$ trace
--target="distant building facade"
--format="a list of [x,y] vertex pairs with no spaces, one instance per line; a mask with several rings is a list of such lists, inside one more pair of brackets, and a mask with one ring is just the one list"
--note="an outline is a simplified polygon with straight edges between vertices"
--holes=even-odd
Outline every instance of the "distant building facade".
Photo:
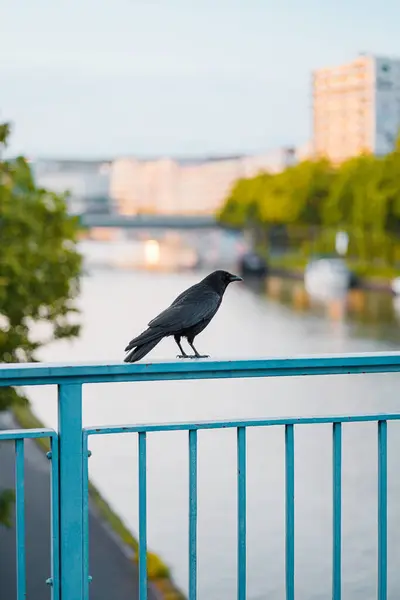
[[335,163],[340,163],[348,158],[365,152],[377,155],[384,155],[392,150],[399,132],[400,122],[400,59],[395,59],[362,55],[350,63],[336,67],[317,70],[313,74],[313,153],[317,156],[326,156]]
[[178,214],[207,215],[214,214],[222,205],[230,190],[238,179],[244,177],[252,177],[261,172],[277,173],[296,162],[300,159],[295,148],[290,147],[275,150],[259,155],[176,160],[165,158],[150,160],[141,160],[134,158],[123,158],[112,161],[46,160],[32,161],[32,167],[37,184],[59,193],[69,192],[68,209],[71,214],[117,212],[123,215],[148,214]]
[[118,213],[132,215],[139,213],[176,214],[213,214],[219,209],[235,182],[242,177],[252,177],[263,171],[278,172],[297,161],[296,149],[292,148],[284,148],[257,156],[247,156],[212,158],[200,160],[184,161],[165,159],[146,161],[133,158],[122,158],[112,162],[110,180],[110,194],[118,207]]
[[106,213],[113,212],[113,208],[109,193],[110,189],[110,163],[94,161],[40,160],[32,163],[33,172],[37,185],[58,193],[69,192],[68,205],[68,213],[73,214],[81,214],[86,212],[95,213]]

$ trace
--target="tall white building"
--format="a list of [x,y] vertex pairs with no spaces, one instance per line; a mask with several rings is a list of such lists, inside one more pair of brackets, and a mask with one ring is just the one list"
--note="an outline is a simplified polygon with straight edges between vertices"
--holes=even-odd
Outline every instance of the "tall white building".
[[337,163],[364,152],[383,155],[391,151],[399,132],[400,122],[400,60],[369,55],[362,55],[352,62],[338,67],[320,69],[313,73],[313,153],[318,156],[325,156]]

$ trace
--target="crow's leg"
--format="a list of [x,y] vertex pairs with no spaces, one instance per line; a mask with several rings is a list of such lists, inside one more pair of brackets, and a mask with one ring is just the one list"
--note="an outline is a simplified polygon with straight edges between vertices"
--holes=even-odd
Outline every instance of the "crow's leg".
[[188,342],[195,354],[194,356],[191,356],[191,358],[209,358],[209,355],[200,355],[194,346],[194,339],[189,339],[188,337]]
[[182,347],[181,342],[181,337],[177,335],[175,335],[174,338],[175,341],[179,347],[181,354],[176,356],[178,357],[177,358],[185,359],[190,358],[192,357],[186,353]]

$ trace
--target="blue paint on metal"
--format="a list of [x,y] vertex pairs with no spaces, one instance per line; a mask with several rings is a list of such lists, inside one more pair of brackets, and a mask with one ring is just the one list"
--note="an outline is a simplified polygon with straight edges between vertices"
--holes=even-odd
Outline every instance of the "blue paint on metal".
[[286,514],[285,548],[286,558],[286,600],[294,600],[294,433],[293,424],[285,425],[285,464],[286,500],[285,504]]
[[34,363],[30,364],[0,364],[0,386],[45,385],[67,383],[101,383],[137,381],[155,381],[232,378],[265,377],[348,374],[400,372],[400,352],[394,353],[380,353],[288,358],[274,358],[251,360],[224,360],[218,361],[207,359],[188,361],[142,363],[85,364],[47,365]]
[[79,599],[83,597],[83,573],[87,566],[83,564],[83,463],[82,422],[82,387],[78,384],[61,384],[58,391],[58,401],[59,411],[58,415],[60,466],[59,474],[60,478],[60,531],[61,535],[60,544],[60,563],[61,595],[63,600]]
[[25,475],[24,456],[25,452],[24,439],[50,438],[51,451],[46,454],[51,462],[51,568],[52,576],[47,579],[45,583],[52,586],[51,600],[59,600],[59,521],[58,517],[59,511],[59,503],[58,492],[59,488],[58,467],[58,435],[53,429],[36,428],[31,430],[23,429],[0,431],[0,441],[14,441],[16,457],[15,469],[16,489],[16,552],[17,574],[17,599],[26,598],[26,561],[25,538]]
[[226,421],[222,420],[168,423],[164,423],[132,425],[88,427],[84,429],[88,435],[118,434],[127,433],[174,431],[219,429],[245,427],[261,427],[295,425],[304,425],[342,423],[375,422],[383,419],[389,421],[400,420],[400,414],[376,413],[377,414],[357,415],[338,415],[318,417],[285,417],[265,419],[249,419]]
[[24,439],[16,439],[15,443],[16,461],[16,534],[17,541],[16,546],[17,553],[16,555],[17,573],[17,600],[25,600],[26,596],[26,567],[25,544],[25,484],[24,461]]
[[342,504],[341,485],[342,457],[342,427],[341,423],[334,423],[333,426],[333,550],[332,548],[333,562],[332,593],[333,600],[341,600],[341,551],[342,547],[341,532],[341,508]]
[[83,439],[82,466],[83,484],[83,508],[82,506],[83,514],[82,516],[83,520],[83,600],[89,600],[89,585],[90,581],[89,576],[89,470],[88,457],[89,459],[88,440],[88,436],[84,430]]
[[51,596],[52,600],[59,600],[60,594],[60,575],[59,558],[60,554],[59,543],[59,538],[60,534],[59,527],[59,461],[58,440],[58,436],[52,436],[51,438],[51,547],[52,589]]
[[197,596],[197,430],[189,430],[189,600],[196,600]]
[[206,360],[185,362],[96,365],[0,365],[0,386],[17,385],[44,385],[57,383],[59,387],[59,434],[50,429],[0,431],[0,440],[16,440],[17,570],[18,600],[25,597],[24,490],[24,439],[51,438],[51,452],[48,456],[51,461],[52,531],[51,537],[52,549],[51,578],[52,600],[89,599],[89,522],[88,439],[90,435],[137,433],[139,449],[139,600],[147,600],[147,537],[146,432],[189,431],[189,600],[197,600],[197,434],[199,430],[237,428],[238,558],[238,600],[245,600],[246,594],[246,427],[283,426],[285,431],[286,587],[286,600],[295,600],[294,520],[295,506],[294,428],[303,424],[333,424],[333,523],[332,600],[341,600],[341,513],[342,425],[349,423],[378,422],[378,600],[387,600],[387,421],[400,420],[400,414],[386,413],[318,417],[310,416],[217,421],[108,426],[82,428],[82,383],[129,381],[133,382],[202,379],[377,373],[400,372],[400,352],[359,355],[231,361]]
[[146,433],[141,431],[138,435],[138,446],[139,494],[139,600],[147,600],[147,488],[146,465]]
[[21,440],[25,439],[50,438],[56,437],[56,432],[51,429],[33,429],[29,430],[25,429],[18,429],[16,430],[10,430],[0,431],[0,441],[15,440],[19,439]]
[[378,600],[387,600],[387,422],[381,419],[378,423]]
[[237,552],[238,562],[238,572],[237,576],[238,600],[246,600],[246,431],[245,427],[238,427],[237,432],[237,480],[238,502],[238,548]]

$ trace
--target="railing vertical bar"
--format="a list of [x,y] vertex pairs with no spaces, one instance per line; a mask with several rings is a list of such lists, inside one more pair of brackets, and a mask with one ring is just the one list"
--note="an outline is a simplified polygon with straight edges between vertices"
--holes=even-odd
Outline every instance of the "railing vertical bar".
[[17,439],[15,443],[16,463],[15,467],[16,481],[16,539],[17,586],[17,600],[25,600],[26,596],[26,567],[25,544],[25,483],[24,460],[24,439]]
[[82,437],[82,384],[69,383],[58,385],[58,415],[60,471],[59,469],[60,487],[60,580],[61,598],[79,600],[83,595],[83,575],[84,571],[83,542],[83,527],[82,510],[83,506]]
[[139,472],[139,600],[147,600],[147,516],[146,461],[146,432],[139,432],[138,437],[139,462],[138,466]]
[[285,457],[286,503],[286,530],[285,534],[286,542],[286,600],[294,600],[294,430],[293,425],[285,425]]
[[237,427],[237,464],[238,510],[238,600],[246,600],[246,431],[245,427]]
[[84,568],[83,577],[83,600],[89,600],[89,482],[88,461],[89,457],[88,444],[88,436],[86,432],[83,433],[83,448],[82,459],[83,463],[82,467],[83,477],[83,564]]
[[387,600],[387,421],[378,421],[378,600]]
[[189,600],[196,600],[197,596],[197,430],[189,430]]
[[342,497],[341,488],[342,466],[342,428],[341,423],[334,423],[333,426],[333,515],[333,546],[332,551],[333,561],[332,570],[333,568],[332,579],[332,596],[333,600],[341,600],[341,548],[342,544],[341,533],[341,508]]
[[52,583],[51,594],[52,600],[59,600],[60,594],[60,575],[59,558],[60,540],[59,517],[59,463],[58,436],[52,436],[51,439],[51,564],[52,574],[51,572]]

